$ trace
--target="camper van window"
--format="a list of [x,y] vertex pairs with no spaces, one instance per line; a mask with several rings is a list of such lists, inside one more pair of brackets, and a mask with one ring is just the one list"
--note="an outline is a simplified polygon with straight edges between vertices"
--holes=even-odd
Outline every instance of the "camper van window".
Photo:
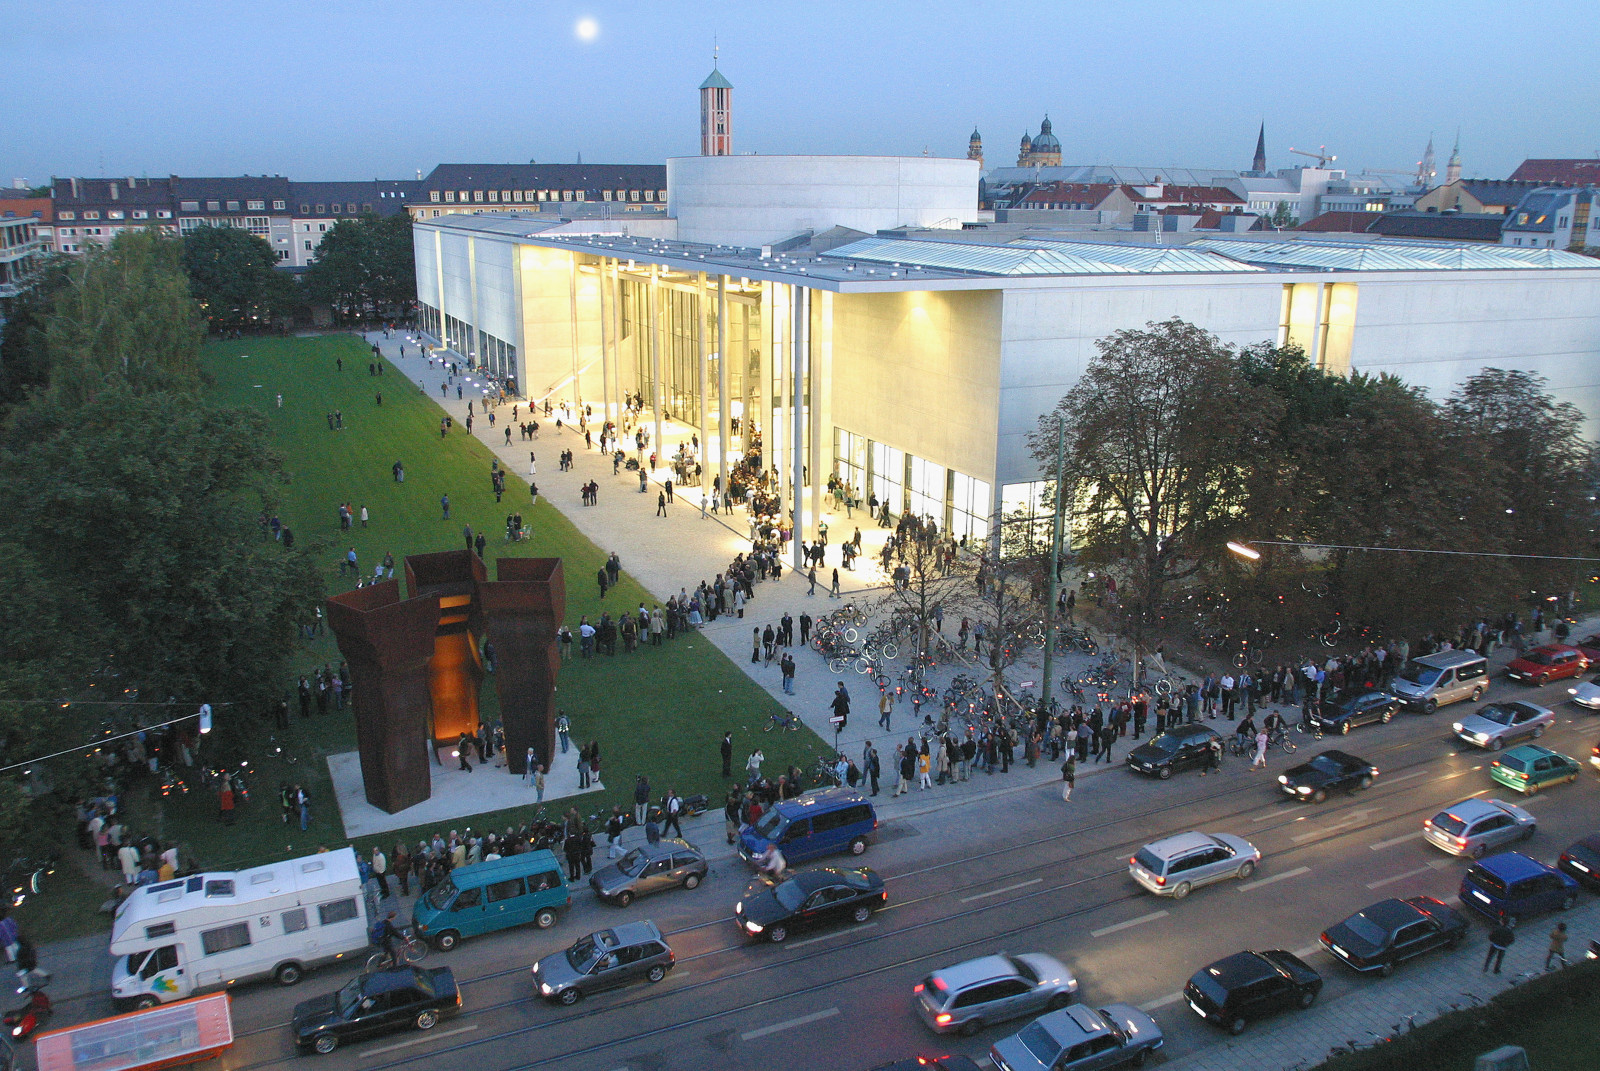
[[211,930],[201,932],[202,950],[205,955],[214,955],[237,948],[251,945],[248,923],[241,922]]
[[184,881],[177,881],[158,885],[151,886],[150,891],[158,893],[164,892],[175,889],[180,890],[184,887]]
[[301,864],[302,873],[312,873],[323,870],[325,866],[324,862],[312,860]]
[[281,915],[283,930],[286,933],[300,932],[308,928],[307,910],[301,907],[285,912]]
[[186,879],[186,892],[193,892],[200,891],[204,884],[204,878],[200,876],[194,876]]
[[158,893],[158,903],[166,902],[181,899],[184,894],[182,887],[169,886]]
[[269,870],[254,874],[251,878],[251,884],[255,885],[269,883],[274,879],[274,872]]
[[205,881],[205,894],[206,898],[219,897],[231,897],[235,895],[235,883],[231,878]]
[[147,957],[151,955],[151,950],[138,951],[140,952],[130,953],[126,958],[126,966],[127,972],[130,976],[138,975]]
[[143,970],[139,972],[139,977],[147,982],[160,972],[176,967],[178,963],[176,946],[167,945],[155,950],[144,964]]
[[174,921],[166,922],[145,927],[145,935],[147,939],[153,939],[171,935],[176,932],[176,926]]
[[320,924],[326,926],[353,919],[358,916],[358,912],[355,899],[351,898],[319,905],[318,910]]

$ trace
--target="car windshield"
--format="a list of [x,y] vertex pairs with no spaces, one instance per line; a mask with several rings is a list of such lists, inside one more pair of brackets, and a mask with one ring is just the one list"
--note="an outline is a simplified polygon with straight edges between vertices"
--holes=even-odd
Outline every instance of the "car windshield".
[[1023,1029],[1017,1038],[1042,1067],[1051,1067],[1061,1048],[1050,1033],[1036,1021]]
[[755,832],[767,840],[777,840],[787,823],[783,815],[778,810],[774,809],[764,813],[754,826]]
[[1035,971],[1025,962],[1015,957],[1007,957],[1008,962],[1020,977],[1032,985],[1038,985],[1039,978]]
[[1385,943],[1387,936],[1386,931],[1363,914],[1359,913],[1346,920],[1346,927],[1356,936],[1374,948],[1381,948]]
[[1536,650],[1525,656],[1525,660],[1532,663],[1540,665],[1549,665],[1554,663],[1555,659],[1555,652],[1544,650]]
[[787,910],[792,912],[799,909],[805,898],[805,893],[798,882],[791,881],[776,885],[773,891],[774,895],[780,904]]
[[438,910],[444,910],[458,890],[447,877],[429,891],[426,898],[428,904]]
[[1460,836],[1467,829],[1467,824],[1462,820],[1448,812],[1443,812],[1433,818],[1434,827],[1452,836]]
[[609,931],[600,931],[582,938],[571,946],[566,953],[567,960],[573,969],[581,973],[587,973],[599,958],[617,945],[616,937]]
[[1428,687],[1436,683],[1442,673],[1439,669],[1425,665],[1413,660],[1407,662],[1398,674],[1401,679],[1422,687]]
[[1140,849],[1134,856],[1135,862],[1149,872],[1158,875],[1164,873],[1164,864],[1162,859],[1147,847]]
[[137,975],[144,963],[147,957],[150,956],[153,950],[145,950],[129,954],[126,958],[126,973],[130,975]]
[[1184,743],[1184,739],[1171,733],[1164,732],[1152,737],[1147,746],[1163,751],[1171,752],[1176,750]]
[[337,996],[337,1006],[341,1016],[347,1017],[352,1014],[362,998],[361,979],[357,978],[352,980],[339,990]]
[[1478,711],[1477,716],[1487,721],[1500,725],[1510,725],[1514,714],[1510,707],[1495,705],[1489,705]]
[[1337,759],[1324,753],[1312,759],[1308,765],[1321,772],[1337,774],[1343,771],[1343,764]]
[[635,848],[627,853],[619,859],[616,865],[624,873],[631,876],[637,876],[647,860],[645,853],[640,849]]

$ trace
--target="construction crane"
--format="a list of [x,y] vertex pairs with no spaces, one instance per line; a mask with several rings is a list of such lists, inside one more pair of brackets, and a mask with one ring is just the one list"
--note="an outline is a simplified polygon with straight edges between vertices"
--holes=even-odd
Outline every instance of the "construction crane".
[[1329,164],[1337,160],[1338,156],[1326,153],[1326,146],[1322,144],[1317,152],[1310,152],[1290,147],[1288,151],[1292,153],[1316,159],[1318,168],[1324,168]]
[[1364,175],[1391,175],[1409,177],[1415,177],[1416,173],[1414,170],[1406,170],[1384,169],[1364,168],[1360,173]]

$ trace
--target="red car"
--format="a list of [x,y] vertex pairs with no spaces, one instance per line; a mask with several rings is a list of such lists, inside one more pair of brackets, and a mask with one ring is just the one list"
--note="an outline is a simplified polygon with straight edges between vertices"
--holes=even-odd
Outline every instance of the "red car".
[[1589,666],[1589,660],[1578,648],[1557,644],[1548,644],[1533,649],[1511,662],[1507,668],[1507,677],[1539,686],[1555,680],[1579,676]]
[[1591,664],[1600,663],[1600,634],[1595,634],[1579,640],[1572,644],[1589,660]]

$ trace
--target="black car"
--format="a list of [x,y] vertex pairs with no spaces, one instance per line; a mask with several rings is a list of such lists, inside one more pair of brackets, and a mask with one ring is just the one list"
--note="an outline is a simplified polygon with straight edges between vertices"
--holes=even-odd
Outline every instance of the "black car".
[[1562,852],[1556,864],[1557,868],[1576,880],[1582,885],[1594,891],[1600,892],[1600,834],[1593,834],[1574,843]]
[[1164,779],[1170,778],[1175,771],[1205,764],[1208,760],[1207,752],[1213,740],[1221,741],[1220,735],[1207,726],[1197,723],[1184,723],[1163,731],[1127,754],[1126,761],[1130,769]]
[[1338,750],[1329,750],[1318,755],[1305,763],[1292,767],[1278,778],[1282,792],[1295,798],[1318,803],[1325,801],[1330,790],[1338,787],[1348,790],[1369,788],[1378,774],[1378,769],[1365,760]]
[[461,998],[451,968],[422,968],[413,966],[357,976],[338,991],[295,1005],[292,1018],[296,1046],[325,1054],[333,1051],[341,1043],[410,1027],[430,1031],[441,1018],[455,1014],[461,1006]]
[[1347,734],[1352,728],[1374,723],[1387,724],[1401,708],[1400,699],[1390,694],[1378,691],[1363,691],[1324,698],[1319,705],[1315,720],[1316,727],[1324,734]]
[[1360,972],[1376,972],[1385,977],[1391,975],[1399,962],[1438,948],[1455,948],[1463,939],[1468,927],[1467,920],[1458,912],[1433,897],[1418,896],[1405,899],[1388,899],[1375,903],[1320,934],[1320,944],[1345,964]]
[[1249,1021],[1289,1008],[1309,1008],[1315,1000],[1322,986],[1320,974],[1292,953],[1281,949],[1261,952],[1243,951],[1215,962],[1195,973],[1184,988],[1184,996],[1191,1009],[1207,1021],[1225,1028],[1235,1035],[1242,1033]]
[[888,901],[882,878],[871,869],[812,868],[795,872],[776,882],[762,876],[753,882],[735,908],[735,918],[740,929],[750,937],[780,943],[793,931],[810,926],[848,920],[863,923]]

